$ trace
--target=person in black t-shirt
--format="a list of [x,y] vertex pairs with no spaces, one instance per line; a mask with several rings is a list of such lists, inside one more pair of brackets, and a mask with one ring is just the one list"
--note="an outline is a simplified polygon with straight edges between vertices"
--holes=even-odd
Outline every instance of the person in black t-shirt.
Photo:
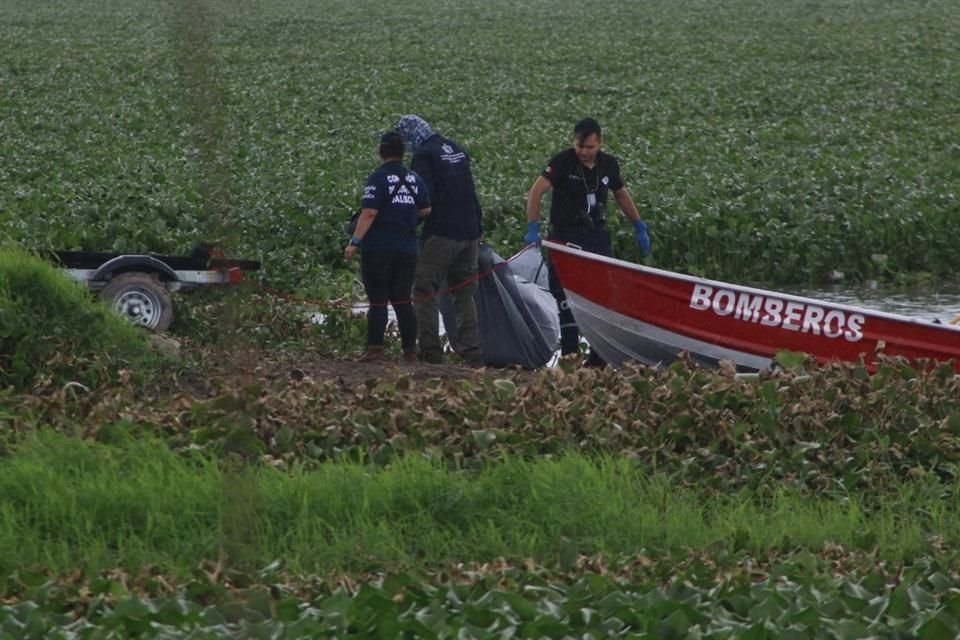
[[[618,207],[635,228],[636,238],[644,255],[650,252],[650,239],[645,225],[628,190],[623,182],[617,158],[602,151],[602,131],[597,121],[592,118],[585,118],[575,125],[573,132],[573,147],[555,155],[533,184],[527,196],[527,230],[524,239],[527,244],[539,242],[541,199],[546,192],[552,191],[548,239],[562,243],[573,243],[590,252],[612,257],[613,253],[606,217],[608,195],[612,193]],[[564,293],[552,265],[548,263],[550,289],[558,303],[561,326],[561,353],[565,355],[579,352],[579,331],[568,307]],[[603,360],[591,349],[587,364],[593,366],[603,366]]]
[[404,360],[410,362],[416,362],[416,319],[411,303],[411,293],[417,261],[418,248],[416,229],[419,220],[430,213],[429,191],[423,181],[416,173],[405,168],[402,161],[405,150],[401,137],[396,132],[387,132],[380,138],[379,153],[384,163],[368,177],[361,200],[361,211],[354,234],[344,251],[344,258],[349,261],[359,248],[361,252],[361,274],[369,302],[368,315],[367,348],[360,361],[376,361],[384,358],[384,341],[388,315],[386,306],[389,301],[396,313]]
[[414,284],[420,358],[427,363],[441,363],[443,358],[439,334],[437,294],[444,288],[449,288],[453,303],[456,327],[455,349],[468,365],[482,366],[479,324],[474,296],[477,286],[479,240],[482,235],[481,211],[472,174],[470,157],[462,147],[452,140],[435,133],[428,123],[418,116],[410,114],[400,117],[395,127],[413,153],[410,167],[422,177],[430,193],[432,210],[424,225]]

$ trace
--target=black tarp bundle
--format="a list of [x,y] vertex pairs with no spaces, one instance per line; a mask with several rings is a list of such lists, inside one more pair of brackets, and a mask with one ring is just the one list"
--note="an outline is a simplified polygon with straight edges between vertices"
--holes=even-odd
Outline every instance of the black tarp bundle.
[[[554,356],[559,338],[559,319],[555,300],[548,290],[546,268],[539,248],[529,247],[506,262],[487,245],[481,245],[478,260],[480,277],[475,295],[481,338],[481,348],[485,364],[492,367],[520,366],[529,370],[545,366]],[[443,295],[439,301],[447,336],[456,348],[456,335],[452,301],[448,295]]]

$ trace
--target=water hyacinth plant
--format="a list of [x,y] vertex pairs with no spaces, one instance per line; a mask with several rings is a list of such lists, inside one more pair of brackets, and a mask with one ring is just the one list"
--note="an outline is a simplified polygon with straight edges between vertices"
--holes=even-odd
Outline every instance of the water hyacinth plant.
[[[581,25],[595,19],[588,6],[539,2],[447,5],[429,0],[406,5],[403,20],[431,38],[408,38],[388,6],[278,2],[267,6],[230,3],[81,3],[45,8],[14,0],[0,10],[7,92],[0,145],[0,233],[31,247],[176,253],[204,240],[224,244],[233,254],[263,260],[263,277],[282,290],[316,294],[331,271],[341,271],[342,222],[356,206],[363,177],[377,164],[371,153],[376,135],[403,113],[419,112],[440,130],[461,139],[474,156],[487,240],[505,256],[521,247],[525,191],[551,154],[568,144],[572,122],[589,113],[605,125],[607,149],[622,159],[625,178],[651,228],[655,265],[725,280],[784,283],[819,282],[836,270],[853,279],[922,272],[950,276],[958,227],[957,147],[952,109],[960,89],[948,61],[957,57],[958,11],[946,0],[881,8],[831,1],[813,9],[744,0],[721,6],[709,2],[608,5],[624,29],[598,30],[595,38],[583,39]],[[611,215],[619,255],[639,260],[628,225]]]

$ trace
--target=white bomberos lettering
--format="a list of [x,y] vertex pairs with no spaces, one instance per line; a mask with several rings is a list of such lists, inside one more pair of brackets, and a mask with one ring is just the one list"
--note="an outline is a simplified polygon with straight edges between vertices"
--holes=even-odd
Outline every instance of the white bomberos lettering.
[[796,301],[786,301],[773,297],[718,288],[703,284],[695,284],[690,299],[690,308],[701,311],[709,310],[720,317],[731,316],[737,320],[804,333],[836,339],[841,337],[851,342],[862,340],[865,317],[858,313],[847,313],[838,309],[827,310],[817,305]]

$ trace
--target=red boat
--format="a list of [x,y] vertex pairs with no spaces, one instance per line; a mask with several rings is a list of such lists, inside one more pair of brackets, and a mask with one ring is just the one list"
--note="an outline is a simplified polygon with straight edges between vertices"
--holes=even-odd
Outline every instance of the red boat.
[[651,366],[672,362],[685,353],[699,364],[714,366],[721,360],[733,361],[741,372],[768,369],[778,351],[810,353],[819,362],[864,360],[871,368],[877,353],[917,360],[951,361],[960,374],[960,327],[950,324],[939,324],[915,318],[714,281],[642,266],[586,252],[572,246],[546,241],[542,245],[547,248],[581,333],[606,361],[616,367],[631,359]]

